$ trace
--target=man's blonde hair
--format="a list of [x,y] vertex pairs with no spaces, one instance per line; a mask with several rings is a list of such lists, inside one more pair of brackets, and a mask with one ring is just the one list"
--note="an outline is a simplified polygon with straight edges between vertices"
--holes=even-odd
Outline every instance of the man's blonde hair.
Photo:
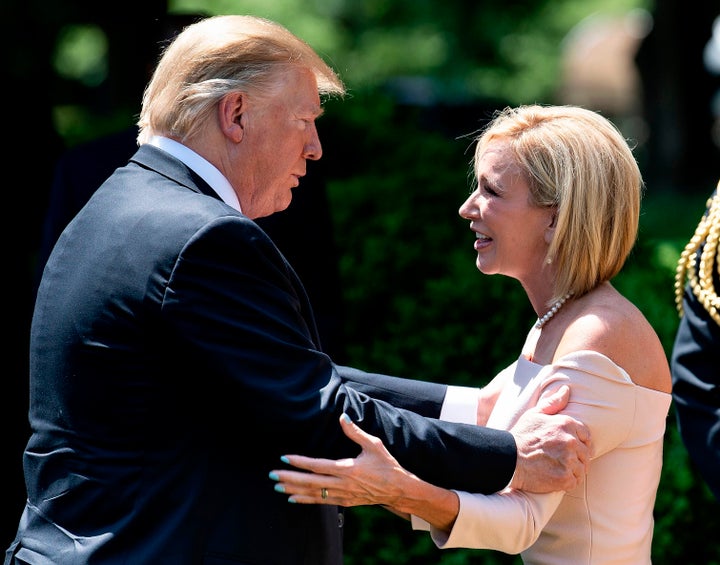
[[547,253],[546,262],[555,264],[556,274],[551,304],[571,292],[580,296],[613,277],[620,271],[636,241],[639,221],[641,197],[644,186],[639,168],[629,145],[614,124],[596,112],[574,106],[552,106],[528,105],[499,111],[478,138],[474,160],[475,167],[490,142],[500,138],[509,143],[517,163],[523,171],[530,188],[530,198],[533,205],[557,209],[555,234]]
[[309,45],[281,25],[266,19],[241,15],[225,15],[206,18],[185,28],[165,50],[144,93],[139,121],[138,145],[145,143],[154,135],[167,135],[182,141],[194,135],[207,120],[218,102],[228,93],[240,91],[258,99],[272,94],[290,69],[297,68],[310,69],[317,81],[318,91],[321,96],[345,94],[345,87],[338,76]]

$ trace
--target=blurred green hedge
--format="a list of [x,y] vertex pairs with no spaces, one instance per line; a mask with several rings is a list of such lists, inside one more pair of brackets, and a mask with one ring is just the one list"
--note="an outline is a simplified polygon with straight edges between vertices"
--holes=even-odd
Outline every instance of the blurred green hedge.
[[[474,236],[456,212],[470,191],[471,136],[447,136],[441,122],[423,126],[424,108],[399,111],[380,97],[345,101],[336,116],[328,105],[329,123],[320,122],[321,138],[326,124],[332,131],[324,145],[334,168],[329,174],[328,191],[334,218],[345,304],[348,362],[357,367],[404,376],[480,387],[518,355],[526,333],[535,316],[518,281],[479,274],[475,266]],[[673,284],[675,263],[703,211],[705,195],[688,196],[682,193],[654,194],[648,186],[644,201],[639,240],[626,266],[613,283],[643,311],[658,332],[669,356],[678,320],[674,305]],[[693,468],[679,437],[671,408],[665,444],[665,463],[655,509],[656,518],[653,564],[720,565],[720,520],[717,504]],[[492,551],[470,550],[437,550],[425,533],[411,531],[409,524],[378,507],[348,509],[346,524],[346,565],[519,564],[521,558]],[[488,115],[475,115],[468,109],[466,133],[474,132]]]

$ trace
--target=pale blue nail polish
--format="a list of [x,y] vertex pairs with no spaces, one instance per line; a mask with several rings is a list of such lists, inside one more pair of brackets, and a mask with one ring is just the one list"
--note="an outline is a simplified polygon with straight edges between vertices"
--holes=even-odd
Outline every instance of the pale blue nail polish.
[[275,484],[274,487],[274,489],[276,492],[283,493],[285,492],[285,489],[283,485],[279,484]]
[[280,480],[278,475],[275,471],[269,473],[269,477],[271,480],[278,481]]
[[349,423],[351,422],[351,418],[345,413],[344,412],[341,416],[344,422]]
[[280,460],[284,463],[289,464],[290,462],[286,455],[285,457],[284,455],[280,457]]
[[289,499],[288,497],[288,502],[295,505],[296,501],[294,498],[290,497]]

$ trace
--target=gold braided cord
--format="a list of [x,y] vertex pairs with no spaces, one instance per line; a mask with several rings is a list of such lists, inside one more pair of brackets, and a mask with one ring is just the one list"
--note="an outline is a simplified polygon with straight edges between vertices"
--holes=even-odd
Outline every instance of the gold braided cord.
[[[680,316],[684,315],[682,302],[685,283],[688,282],[693,293],[715,322],[720,326],[720,299],[713,283],[713,268],[720,274],[719,246],[720,232],[720,181],[715,193],[707,202],[707,210],[701,219],[694,234],[682,252],[677,267],[675,281],[675,297],[676,307]],[[698,266],[696,264],[696,253],[703,246]]]

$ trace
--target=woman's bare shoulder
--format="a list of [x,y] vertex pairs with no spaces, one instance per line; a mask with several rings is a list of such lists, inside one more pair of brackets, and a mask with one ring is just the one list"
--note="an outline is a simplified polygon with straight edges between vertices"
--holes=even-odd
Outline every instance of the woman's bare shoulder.
[[591,350],[603,354],[627,372],[635,384],[664,392],[670,392],[671,388],[670,372],[666,354],[657,334],[641,311],[631,302],[616,291],[599,293],[596,297],[589,296],[579,307],[566,328],[555,352],[556,359],[574,351]]

